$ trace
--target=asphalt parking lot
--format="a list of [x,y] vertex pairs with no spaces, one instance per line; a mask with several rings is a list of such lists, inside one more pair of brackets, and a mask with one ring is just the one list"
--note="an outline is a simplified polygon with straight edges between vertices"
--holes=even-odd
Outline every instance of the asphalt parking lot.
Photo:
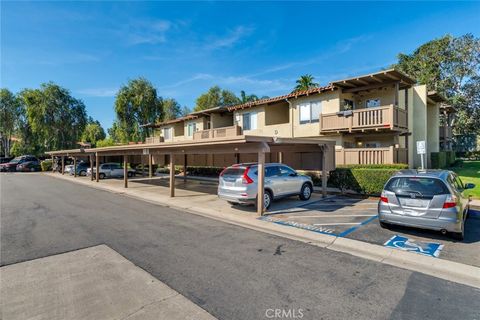
[[393,226],[388,229],[380,228],[377,217],[377,210],[378,198],[367,198],[340,196],[334,196],[294,208],[274,212],[260,219],[266,220],[283,225],[290,226],[339,237],[343,237],[380,245],[385,245],[391,239],[396,236],[404,242],[408,241],[403,250],[413,251],[425,254],[426,252],[417,249],[424,246],[434,246],[439,249],[436,253],[440,258],[468,264],[480,267],[480,217],[471,216],[467,219],[465,231],[465,240],[461,242],[452,239],[448,235],[444,236],[438,232],[398,226]]

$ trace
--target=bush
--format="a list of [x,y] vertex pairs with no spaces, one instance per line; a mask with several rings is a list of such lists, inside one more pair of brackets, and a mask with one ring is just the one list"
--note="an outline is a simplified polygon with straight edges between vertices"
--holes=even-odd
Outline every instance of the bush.
[[404,169],[408,169],[408,164],[353,164],[349,165],[338,165],[337,168],[341,168],[360,169],[399,169],[397,170]]
[[444,151],[440,151],[442,152],[432,152],[431,155],[431,167],[434,169],[441,169],[446,167],[447,165],[446,152]]
[[456,159],[455,152],[453,151],[446,151],[446,164],[447,166],[451,166],[455,161]]
[[188,175],[195,176],[203,176],[218,177],[221,172],[222,172],[224,168],[220,167],[216,167],[196,166],[189,166],[188,165],[187,170]]
[[328,181],[329,185],[339,188],[343,194],[347,190],[351,190],[365,194],[377,195],[381,193],[385,184],[390,177],[398,171],[398,168],[386,168],[388,169],[380,168],[338,168],[330,173],[330,177]]
[[51,171],[52,169],[52,161],[50,158],[49,160],[45,160],[40,163],[42,171]]

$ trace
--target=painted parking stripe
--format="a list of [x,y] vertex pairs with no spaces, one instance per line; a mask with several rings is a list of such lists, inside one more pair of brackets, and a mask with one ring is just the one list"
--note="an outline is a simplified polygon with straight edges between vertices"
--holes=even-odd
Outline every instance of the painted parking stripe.
[[342,225],[359,225],[362,223],[360,222],[358,223],[322,223],[318,224],[318,223],[312,225],[319,226],[325,226]]
[[302,216],[301,215],[297,216],[291,216],[287,217],[288,219],[303,218],[322,218],[341,217],[369,217],[376,216],[376,214],[360,214],[342,215],[343,214],[332,215],[324,214],[326,215],[321,214],[320,215]]
[[364,221],[358,225],[350,228],[346,230],[338,235],[340,237],[344,237],[354,231],[358,229],[358,228],[367,224],[378,218],[378,216],[376,215]]

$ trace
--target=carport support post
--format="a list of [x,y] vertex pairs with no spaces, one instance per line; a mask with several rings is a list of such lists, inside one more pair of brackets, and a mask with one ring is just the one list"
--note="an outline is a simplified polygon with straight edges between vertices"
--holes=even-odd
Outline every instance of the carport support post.
[[95,156],[96,160],[95,158],[96,175],[96,182],[99,182],[99,156],[97,152]]
[[278,152],[278,163],[283,163],[283,152],[279,151],[281,152]]
[[54,160],[54,156],[52,155],[51,159],[52,157],[52,173],[56,172],[55,171]]
[[90,155],[89,158],[90,164],[90,168],[91,180],[92,182],[94,178],[93,173],[93,164],[94,158],[93,160],[93,155]]
[[128,188],[128,171],[127,164],[128,166],[127,159],[127,155],[124,155],[123,158],[124,174],[124,188]]
[[152,170],[153,160],[152,158],[154,156],[151,154],[149,154],[148,157],[149,174],[149,176],[150,180],[152,177],[153,168]]
[[66,157],[62,156],[61,159],[61,169],[62,175],[64,175],[65,163],[64,158]]
[[174,154],[170,154],[169,159],[170,157],[170,174],[169,181],[170,193],[170,197],[174,197],[175,195],[175,156]]
[[265,210],[264,209],[264,174],[265,158],[265,154],[263,151],[259,151],[258,154],[258,181],[257,186],[258,184],[257,199],[257,213],[262,216]]
[[325,151],[326,153],[326,148],[324,147],[322,151],[322,196],[324,199],[327,195],[327,177],[326,162],[326,158]]
[[185,184],[187,180],[187,154],[184,154],[183,172],[184,175],[183,178]]
[[77,177],[77,165],[76,158],[75,156],[73,157],[74,163],[74,177]]

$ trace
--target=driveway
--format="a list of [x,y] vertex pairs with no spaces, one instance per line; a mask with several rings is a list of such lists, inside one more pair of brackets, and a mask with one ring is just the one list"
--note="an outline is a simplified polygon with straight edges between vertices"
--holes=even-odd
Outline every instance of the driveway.
[[2,182],[1,265],[7,265],[105,243],[121,255],[220,319],[267,319],[266,312],[271,309],[303,310],[304,319],[438,319],[480,319],[478,305],[471,302],[480,300],[480,293],[478,289],[422,274],[276,236],[244,228],[108,192],[39,174],[8,174],[1,177]]

